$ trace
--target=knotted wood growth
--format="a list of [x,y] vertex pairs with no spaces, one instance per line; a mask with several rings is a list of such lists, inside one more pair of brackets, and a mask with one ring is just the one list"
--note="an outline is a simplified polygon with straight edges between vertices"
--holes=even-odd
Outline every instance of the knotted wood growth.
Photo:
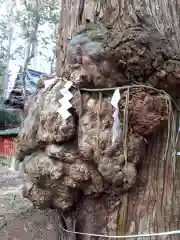
[[[180,83],[178,59],[174,60],[173,53],[169,50],[170,43],[163,38],[157,31],[151,28],[146,28],[141,25],[134,25],[121,32],[97,25],[89,26],[72,38],[67,47],[68,63],[62,76],[56,84],[47,90],[40,89],[30,108],[19,136],[17,152],[17,156],[20,160],[29,179],[29,183],[24,188],[24,196],[28,198],[37,206],[44,208],[57,208],[63,212],[67,229],[71,226],[67,219],[76,220],[75,226],[77,231],[82,231],[98,233],[103,233],[107,227],[109,232],[117,231],[118,208],[122,210],[124,196],[135,194],[138,188],[139,180],[143,167],[147,165],[148,149],[151,145],[153,135],[163,130],[165,126],[170,125],[170,118],[173,111],[171,97],[172,89],[176,89]],[[69,90],[73,93],[71,115],[66,121],[58,112],[61,105],[58,101],[61,97],[60,90],[69,79],[73,82],[73,87]],[[112,139],[113,115],[114,110],[111,103],[113,88],[121,88],[121,99],[119,103],[119,118],[121,129],[121,133],[114,143]],[[94,212],[89,213],[85,212],[86,205],[91,206],[99,203],[99,216],[95,216]],[[82,221],[88,221],[88,216],[94,216],[93,221],[87,225],[82,226]],[[157,79],[159,72],[164,72],[160,86]],[[167,147],[174,140],[168,136],[167,141]],[[179,91],[173,91],[173,97],[179,97]],[[105,211],[105,206],[112,202],[112,206]],[[95,227],[98,218],[102,219],[100,224]],[[83,203],[81,211],[79,207],[79,203]],[[74,218],[72,213],[80,214]],[[165,157],[170,153],[166,150]],[[170,61],[175,63],[169,66]],[[133,204],[130,199],[129,205]]]

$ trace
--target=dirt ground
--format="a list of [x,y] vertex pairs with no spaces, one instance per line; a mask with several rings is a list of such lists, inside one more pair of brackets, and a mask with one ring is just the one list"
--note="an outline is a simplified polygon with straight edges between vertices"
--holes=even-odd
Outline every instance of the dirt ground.
[[58,215],[56,211],[50,210],[42,210],[34,209],[31,203],[27,200],[22,197],[21,192],[22,183],[23,179],[19,175],[8,168],[8,165],[6,166],[0,162],[0,240],[59,240],[58,233]]

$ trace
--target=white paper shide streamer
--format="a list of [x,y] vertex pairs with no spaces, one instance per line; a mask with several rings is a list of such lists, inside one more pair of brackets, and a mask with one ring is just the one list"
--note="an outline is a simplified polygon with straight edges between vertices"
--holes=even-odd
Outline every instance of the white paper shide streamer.
[[58,113],[62,116],[62,118],[65,120],[71,116],[70,112],[67,110],[70,109],[72,107],[72,103],[71,105],[70,100],[71,100],[73,96],[69,89],[70,89],[71,85],[72,87],[72,82],[68,81],[65,85],[60,91],[61,92],[63,96],[59,101],[59,102],[61,105],[62,106],[58,109]]
[[118,104],[121,98],[120,94],[119,89],[116,89],[114,92],[113,97],[112,95],[111,103],[115,109],[115,113],[114,111],[113,115],[114,120],[113,125],[113,133],[112,142],[116,142],[115,141],[119,135],[120,133],[120,129],[119,114],[119,109]]
[[[178,152],[176,152],[176,154],[177,156],[180,156],[180,152],[179,151]],[[178,132],[180,132],[180,127],[178,128]],[[178,133],[179,134],[179,133]]]

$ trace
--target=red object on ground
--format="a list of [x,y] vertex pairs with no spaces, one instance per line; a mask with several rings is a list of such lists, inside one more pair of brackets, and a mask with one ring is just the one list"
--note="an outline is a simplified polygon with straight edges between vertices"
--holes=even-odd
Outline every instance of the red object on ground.
[[0,156],[5,156],[5,157],[9,156],[13,156],[15,155],[14,146],[14,142],[12,137],[8,136],[5,136],[1,137],[0,135]]

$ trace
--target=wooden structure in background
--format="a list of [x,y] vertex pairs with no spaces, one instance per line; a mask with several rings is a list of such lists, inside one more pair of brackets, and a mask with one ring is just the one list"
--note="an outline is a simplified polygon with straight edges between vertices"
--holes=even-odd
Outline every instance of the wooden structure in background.
[[10,157],[15,156],[15,137],[17,136],[19,129],[20,128],[11,128],[13,129],[4,130],[0,130],[0,157]]

